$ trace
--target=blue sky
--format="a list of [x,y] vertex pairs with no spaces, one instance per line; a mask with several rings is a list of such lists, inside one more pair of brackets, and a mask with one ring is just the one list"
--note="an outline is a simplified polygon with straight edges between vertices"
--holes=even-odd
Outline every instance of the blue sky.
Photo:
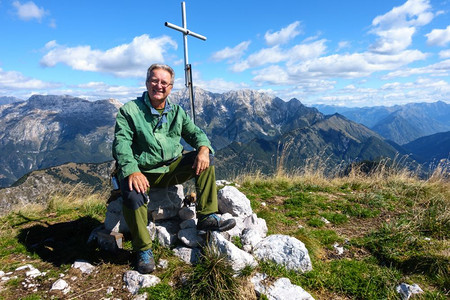
[[[334,105],[357,106],[391,105],[418,102],[450,101],[450,0],[382,0],[372,1],[350,0],[343,1],[327,0],[305,1],[296,0],[278,1],[222,1],[186,0],[187,28],[208,38],[204,41],[188,36],[189,61],[193,67],[195,86],[217,93],[240,89],[252,89],[273,94],[285,100],[296,98],[308,105],[318,103]],[[0,96],[14,96],[25,100],[33,94],[66,94],[93,100],[112,98],[125,102],[142,94],[147,66],[155,62],[163,62],[173,66],[177,74],[174,89],[184,89],[184,58],[182,33],[164,26],[165,21],[181,26],[181,1],[168,0],[164,1],[16,1],[0,0]]]

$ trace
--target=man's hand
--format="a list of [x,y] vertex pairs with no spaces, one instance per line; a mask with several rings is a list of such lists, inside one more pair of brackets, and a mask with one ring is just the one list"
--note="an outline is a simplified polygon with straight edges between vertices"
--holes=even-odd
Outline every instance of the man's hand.
[[142,193],[147,191],[147,190],[150,186],[149,182],[145,175],[140,172],[135,172],[128,176],[128,179],[129,189],[132,190],[134,189],[137,193]]
[[194,161],[194,163],[192,168],[195,169],[195,172],[197,176],[201,174],[202,172],[208,168],[210,164],[209,153],[209,148],[205,146],[201,146],[198,151],[198,153]]

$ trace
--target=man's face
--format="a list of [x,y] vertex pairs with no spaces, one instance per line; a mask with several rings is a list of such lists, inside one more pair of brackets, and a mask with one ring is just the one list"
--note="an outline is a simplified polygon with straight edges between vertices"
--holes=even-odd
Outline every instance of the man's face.
[[164,102],[170,93],[172,88],[171,79],[171,74],[167,71],[163,69],[154,69],[151,74],[149,81],[146,82],[146,85],[149,97],[153,105],[158,104],[164,103]]

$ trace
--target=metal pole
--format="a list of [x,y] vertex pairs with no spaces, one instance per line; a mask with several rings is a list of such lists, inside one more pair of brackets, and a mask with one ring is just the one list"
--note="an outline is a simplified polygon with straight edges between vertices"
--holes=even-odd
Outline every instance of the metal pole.
[[185,6],[185,1],[181,2],[182,16],[182,27],[172,24],[168,22],[165,22],[165,26],[174,29],[183,33],[184,50],[185,72],[185,84],[189,91],[190,102],[191,108],[191,118],[195,124],[195,116],[194,95],[192,79],[192,69],[189,63],[188,58],[188,50],[187,35],[193,36],[202,40],[206,40],[206,37],[199,34],[193,32],[187,29],[186,13]]
[[[184,55],[185,65],[186,67],[189,63],[188,58],[188,51],[187,34],[188,30],[187,29],[187,24],[185,8],[185,2],[181,2],[182,16],[182,25],[186,33],[183,34],[184,48]],[[186,71],[186,68],[185,69]]]
[[188,78],[188,84],[191,108],[191,116],[194,123],[195,125],[195,115],[194,94],[192,78],[192,69],[190,64],[186,65],[186,75]]

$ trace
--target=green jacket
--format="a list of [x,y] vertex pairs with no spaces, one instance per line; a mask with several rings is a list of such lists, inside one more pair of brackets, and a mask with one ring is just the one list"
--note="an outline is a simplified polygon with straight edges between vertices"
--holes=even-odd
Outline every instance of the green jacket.
[[184,110],[178,105],[171,103],[167,99],[165,108],[162,114],[155,110],[150,103],[147,92],[143,92],[143,96],[128,102],[119,109],[116,119],[115,132],[115,136],[113,144],[113,156],[117,161],[119,169],[119,179],[122,180],[134,172],[153,173],[165,173],[169,171],[168,164],[181,155],[183,148],[180,142],[182,137],[188,144],[197,149],[201,146],[207,146],[213,154],[211,145],[205,133],[193,123]]

